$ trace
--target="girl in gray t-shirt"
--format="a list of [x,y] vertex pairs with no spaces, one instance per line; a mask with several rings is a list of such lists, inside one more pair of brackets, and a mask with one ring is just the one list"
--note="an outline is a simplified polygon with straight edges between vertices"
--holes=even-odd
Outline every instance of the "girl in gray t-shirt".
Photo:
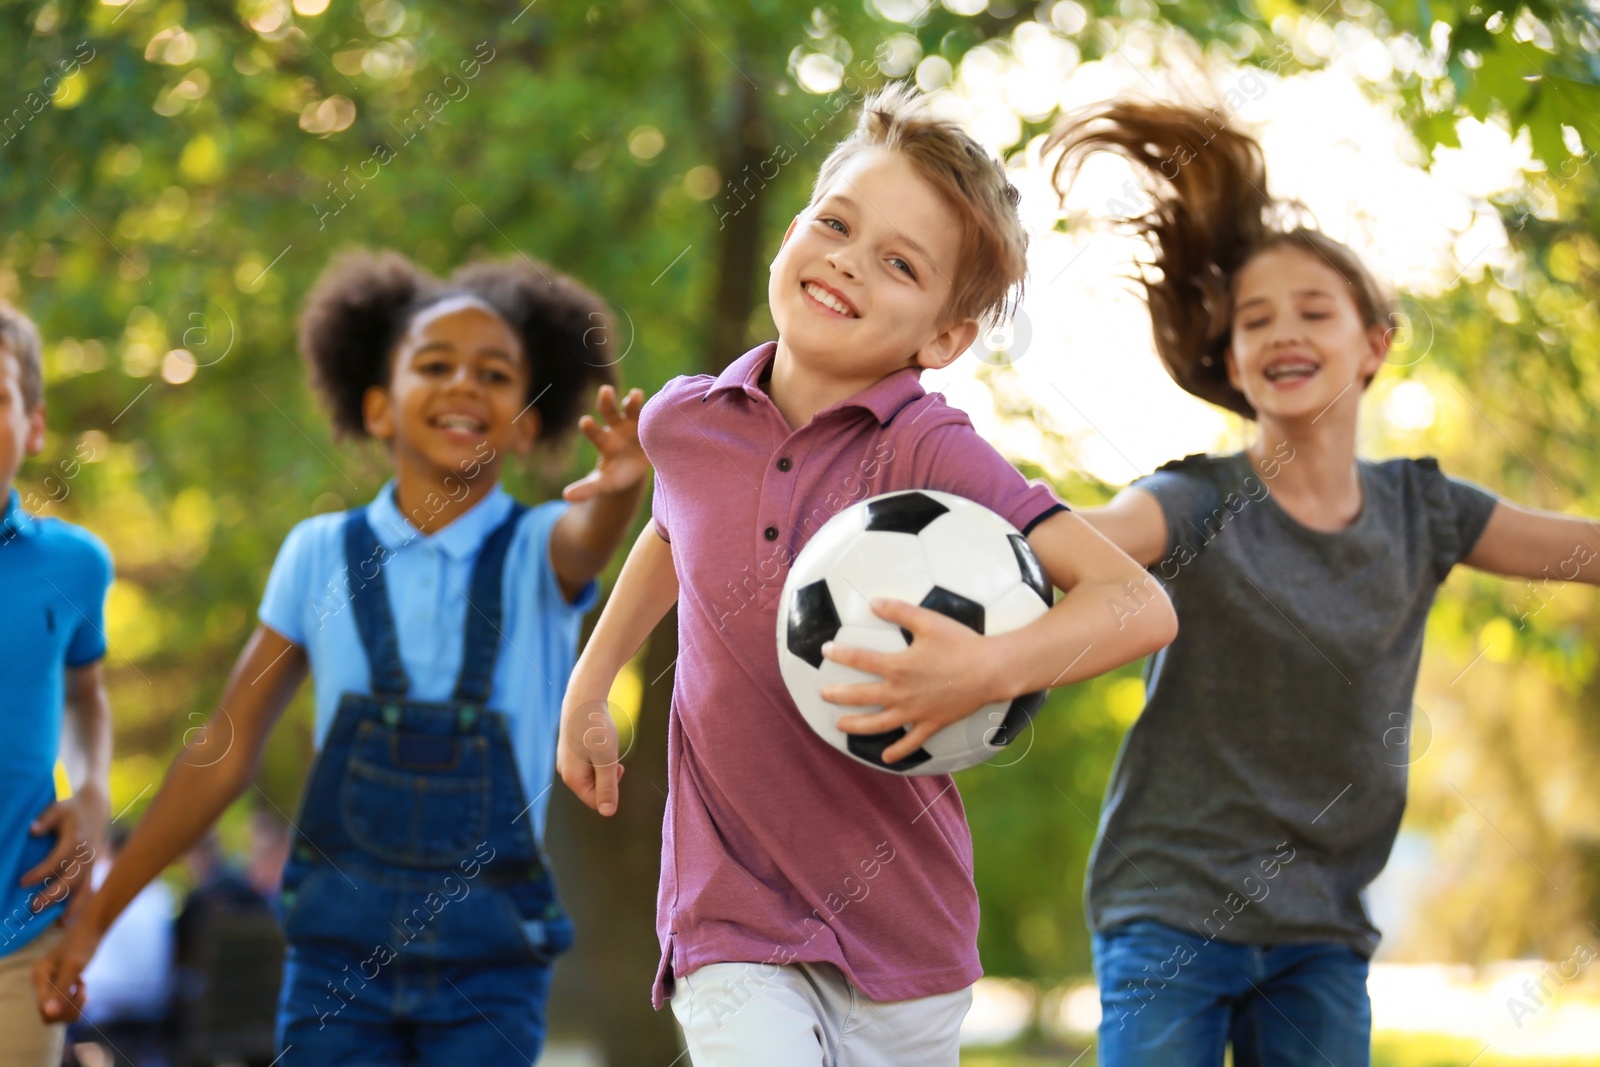
[[1147,664],[1147,706],[1126,737],[1113,772],[1088,875],[1087,902],[1103,1008],[1098,1055],[1103,1065],[1163,1063],[1219,1067],[1231,1042],[1235,1064],[1321,1062],[1367,1064],[1371,1039],[1366,964],[1379,939],[1359,895],[1387,861],[1404,808],[1411,708],[1426,617],[1439,584],[1456,562],[1498,574],[1600,583],[1600,527],[1587,520],[1517,507],[1441,473],[1432,459],[1371,462],[1355,457],[1360,397],[1389,351],[1391,309],[1385,293],[1351,250],[1313,229],[1283,221],[1288,212],[1268,198],[1261,148],[1219,115],[1154,104],[1120,103],[1065,123],[1052,140],[1064,148],[1055,176],[1063,196],[1084,157],[1101,149],[1118,153],[1166,184],[1153,209],[1133,223],[1154,252],[1143,281],[1161,361],[1185,390],[1257,422],[1258,437],[1240,453],[1177,460],[1127,488],[1109,506],[1079,513],[1165,584],[1180,619],[1180,635]]

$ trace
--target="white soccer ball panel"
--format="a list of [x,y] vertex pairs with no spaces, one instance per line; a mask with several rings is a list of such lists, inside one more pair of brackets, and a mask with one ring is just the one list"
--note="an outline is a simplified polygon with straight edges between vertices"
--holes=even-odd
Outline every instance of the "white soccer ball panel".
[[[880,680],[879,676],[825,658],[820,669],[815,669],[808,663],[786,652],[780,659],[780,668],[803,717],[830,744],[841,751],[847,751],[848,735],[837,728],[837,720],[845,714],[868,714],[883,710],[881,705],[846,705],[829,702],[819,695],[826,686],[868,683]],[[891,653],[905,650],[905,642],[898,629],[887,623],[877,627],[843,626],[834,638],[835,643]],[[796,680],[804,687],[803,693],[796,694]]]
[[790,695],[801,715],[816,734],[836,749],[843,751],[847,742],[845,735],[835,727],[839,707],[823,700],[819,694],[820,687],[817,680],[820,672],[804,660],[780,647],[779,660],[780,671]]
[[991,513],[968,506],[956,509],[929,525],[917,540],[935,584],[986,606],[1021,583],[1021,571],[1006,535],[1014,531]]
[[791,566],[791,574],[801,574],[795,580],[804,585],[823,577],[822,570],[827,563],[847,553],[851,541],[862,533],[865,514],[851,507],[830,518],[806,543]]
[[[904,651],[906,644],[898,629],[890,624],[882,624],[877,627],[845,625],[834,639],[836,645],[853,646],[873,651],[890,653]],[[817,685],[821,688],[833,685],[846,685],[881,681],[879,675],[847,666],[831,659],[825,659],[821,668],[817,673]],[[825,702],[827,707],[835,709],[834,723],[840,715],[860,713],[864,714],[882,710],[882,705],[842,705]]]
[[843,624],[852,625],[895,627],[872,612],[869,600],[874,597],[903,600],[918,604],[934,585],[914,535],[866,530],[850,543],[848,554],[817,569],[826,577],[836,610]]
[[926,741],[923,748],[934,757],[933,763],[952,761],[960,770],[981,762],[1001,749],[988,742],[1004,722],[1010,701],[998,701],[983,706],[964,719],[945,727]]
[[1045,614],[1049,610],[1034,590],[1023,584],[1019,582],[1001,597],[988,605],[986,615],[987,633],[992,634],[1006,633],[1026,626]]

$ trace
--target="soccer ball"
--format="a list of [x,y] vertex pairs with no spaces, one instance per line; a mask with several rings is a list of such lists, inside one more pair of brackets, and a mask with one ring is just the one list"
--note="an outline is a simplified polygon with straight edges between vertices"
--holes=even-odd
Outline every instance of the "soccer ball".
[[923,747],[890,765],[881,754],[908,731],[904,726],[875,735],[848,734],[835,726],[841,715],[873,713],[881,707],[831,704],[820,696],[822,686],[875,681],[877,677],[824,658],[820,649],[828,640],[884,652],[902,651],[913,641],[910,632],[872,613],[871,598],[899,599],[939,612],[985,635],[1017,630],[1045,613],[1052,602],[1052,587],[1022,534],[994,512],[961,496],[929,490],[909,490],[865,499],[832,517],[805,546],[790,569],[779,604],[777,640],[781,674],[796,705],[812,729],[829,744],[859,762],[890,773],[924,775],[946,774],[982,763],[1021,735],[1045,699],[1045,690],[985,705],[930,737]]

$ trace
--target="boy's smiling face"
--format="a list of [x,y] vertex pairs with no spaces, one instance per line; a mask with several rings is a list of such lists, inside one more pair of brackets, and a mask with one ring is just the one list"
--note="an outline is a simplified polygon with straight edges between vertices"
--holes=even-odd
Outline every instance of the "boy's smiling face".
[[[24,458],[38,453],[43,449],[45,434],[44,408],[42,404],[29,412],[24,396],[20,359],[5,345],[0,343],[0,493],[8,492]],[[0,511],[5,506],[0,499]]]
[[964,352],[978,333],[972,318],[951,319],[946,309],[961,254],[962,224],[957,213],[903,155],[881,148],[869,148],[851,158],[812,205],[794,220],[770,269],[769,304],[782,346],[806,370],[865,386],[904,366],[943,367]]
[[388,387],[369,389],[364,400],[368,432],[391,443],[398,464],[417,463],[437,474],[462,476],[481,468],[496,473],[507,452],[530,452],[538,433],[538,413],[528,408],[529,366],[518,338],[502,317],[470,297],[452,297],[423,310],[413,318],[395,351]]

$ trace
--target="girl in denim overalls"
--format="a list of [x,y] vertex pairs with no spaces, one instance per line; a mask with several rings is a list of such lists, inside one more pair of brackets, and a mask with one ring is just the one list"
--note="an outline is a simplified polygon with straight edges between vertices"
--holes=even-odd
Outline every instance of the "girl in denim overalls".
[[[385,441],[398,475],[364,508],[312,517],[290,531],[269,579],[259,625],[236,665],[218,714],[186,748],[99,892],[36,976],[45,1015],[68,1018],[82,1005],[80,973],[106,928],[137,891],[194,843],[252,780],[267,736],[309,670],[316,686],[318,748],[299,812],[280,903],[289,947],[278,1024],[280,1064],[532,1063],[542,1048],[551,961],[573,938],[539,846],[561,699],[575,655],[579,621],[596,599],[595,580],[633,518],[647,466],[637,441],[638,390],[619,403],[611,383],[608,319],[599,299],[562,275],[528,262],[469,265],[445,284],[389,252],[348,256],[331,267],[307,301],[300,344],[338,432]],[[498,487],[502,462],[567,433],[575,422],[598,448],[597,468],[556,501],[526,508]],[[601,382],[598,420],[579,414],[588,389]]]

